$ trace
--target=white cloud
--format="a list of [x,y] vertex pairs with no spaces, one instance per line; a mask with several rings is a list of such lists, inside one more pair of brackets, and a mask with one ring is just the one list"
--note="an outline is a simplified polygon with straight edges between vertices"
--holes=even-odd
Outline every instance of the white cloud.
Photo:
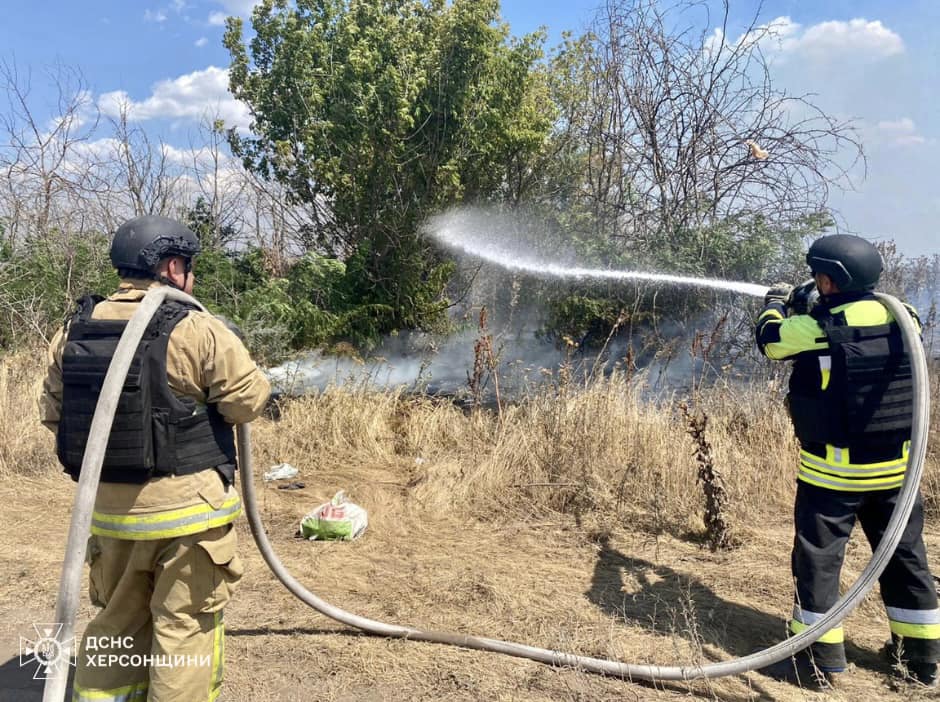
[[153,119],[184,119],[199,120],[208,115],[217,116],[225,121],[226,125],[246,129],[250,121],[250,116],[246,106],[232,97],[228,91],[228,70],[213,66],[172,79],[165,79],[154,85],[151,95],[142,101],[135,101],[124,91],[114,91],[101,95],[98,101],[99,107],[104,114],[111,117],[119,115],[122,106],[126,108],[130,120],[145,121]]
[[784,51],[805,53],[816,59],[849,56],[871,60],[893,56],[903,53],[905,49],[903,41],[899,35],[886,27],[878,20],[870,21],[860,18],[847,21],[827,21],[812,26],[800,35],[785,37],[782,42]]
[[205,37],[201,37],[195,41],[194,44],[197,47],[201,48],[207,45],[208,41],[209,40]]
[[165,11],[162,9],[153,10],[147,9],[144,14],[145,21],[151,22],[162,23],[166,21],[168,17]]
[[926,143],[927,139],[919,133],[913,120],[907,116],[896,120],[879,121],[876,126],[880,137],[890,143],[900,146],[920,145]]
[[227,17],[226,13],[217,11],[211,13],[208,18],[208,23],[213,26],[223,26]]
[[[788,16],[780,16],[746,34],[739,37],[734,44],[757,39],[761,47],[772,61],[783,61],[806,59],[819,63],[827,63],[848,59],[867,63],[904,53],[905,45],[900,35],[883,25],[882,21],[859,18],[846,21],[836,20],[826,21],[806,27],[794,21]],[[706,49],[712,51],[718,47],[724,38],[720,29],[716,29],[706,43]]]

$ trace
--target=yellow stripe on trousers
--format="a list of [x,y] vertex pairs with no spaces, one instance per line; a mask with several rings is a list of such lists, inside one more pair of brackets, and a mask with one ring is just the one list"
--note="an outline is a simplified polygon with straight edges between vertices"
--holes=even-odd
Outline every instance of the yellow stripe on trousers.
[[208,504],[204,504],[155,514],[116,515],[97,512],[93,513],[91,532],[95,535],[127,540],[149,540],[167,538],[175,538],[204,531],[233,522],[242,514],[241,501],[236,495],[217,509]]
[[144,681],[132,685],[106,690],[86,689],[74,684],[72,702],[133,702],[146,699],[150,682]]

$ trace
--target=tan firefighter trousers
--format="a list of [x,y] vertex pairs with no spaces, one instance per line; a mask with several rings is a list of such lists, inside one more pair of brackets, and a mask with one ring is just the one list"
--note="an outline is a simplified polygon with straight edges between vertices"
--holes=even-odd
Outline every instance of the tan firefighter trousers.
[[93,535],[89,540],[90,594],[93,603],[102,608],[86,629],[78,653],[73,702],[198,702],[215,700],[219,695],[223,674],[224,636],[222,613],[244,571],[236,553],[237,538],[232,524],[177,538],[135,541]]

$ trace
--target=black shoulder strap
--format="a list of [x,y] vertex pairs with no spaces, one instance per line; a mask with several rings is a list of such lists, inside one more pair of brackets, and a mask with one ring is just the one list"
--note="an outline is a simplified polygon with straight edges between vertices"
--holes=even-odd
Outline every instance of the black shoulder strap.
[[162,303],[155,313],[147,330],[157,330],[157,333],[165,333],[168,335],[177,324],[191,311],[198,309],[190,304],[173,300],[169,300]]
[[95,306],[105,299],[103,296],[95,294],[88,294],[76,300],[76,306],[74,310],[67,319],[67,323],[71,320],[86,322],[90,320]]

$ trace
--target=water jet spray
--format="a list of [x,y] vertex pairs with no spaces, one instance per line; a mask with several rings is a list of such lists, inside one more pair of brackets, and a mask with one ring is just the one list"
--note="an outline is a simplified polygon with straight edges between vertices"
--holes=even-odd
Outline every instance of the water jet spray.
[[584,267],[577,265],[568,266],[534,257],[527,253],[518,251],[506,245],[504,240],[497,241],[493,236],[488,236],[480,231],[480,222],[473,212],[457,210],[431,218],[423,231],[447,249],[483,260],[511,271],[523,272],[539,277],[584,280],[588,279],[616,281],[636,280],[667,284],[700,287],[734,292],[763,299],[768,290],[767,286],[744,282],[637,271],[626,271]]

